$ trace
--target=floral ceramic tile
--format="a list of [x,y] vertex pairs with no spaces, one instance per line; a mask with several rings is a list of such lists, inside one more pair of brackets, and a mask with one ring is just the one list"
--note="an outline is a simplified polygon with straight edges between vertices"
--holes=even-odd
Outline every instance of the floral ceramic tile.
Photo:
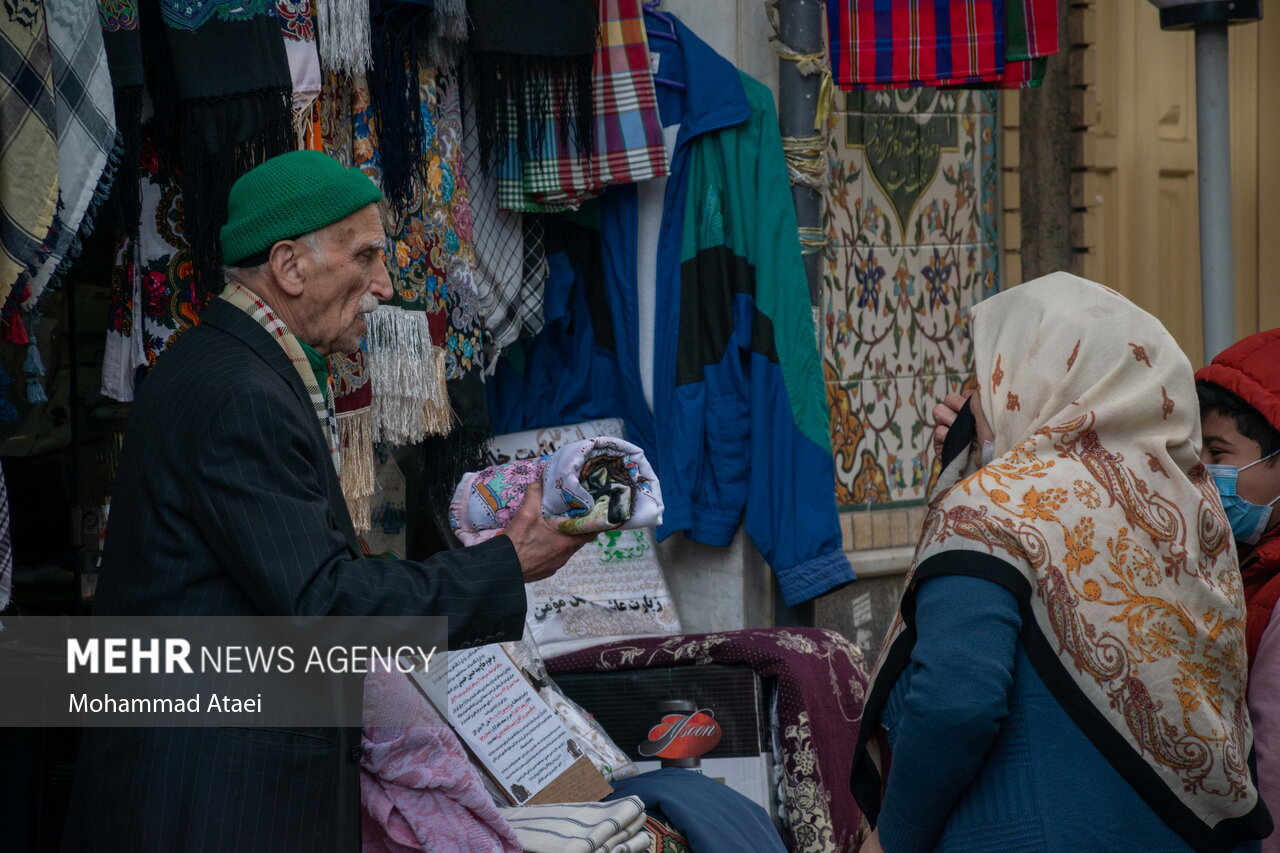
[[922,501],[932,475],[928,421],[933,404],[950,390],[963,388],[972,369],[971,348],[962,322],[963,310],[998,289],[998,172],[995,97],[989,93],[917,90],[848,94],[844,112],[835,119],[829,151],[830,180],[824,221],[831,245],[824,260],[824,371],[827,376],[839,502],[846,507]]

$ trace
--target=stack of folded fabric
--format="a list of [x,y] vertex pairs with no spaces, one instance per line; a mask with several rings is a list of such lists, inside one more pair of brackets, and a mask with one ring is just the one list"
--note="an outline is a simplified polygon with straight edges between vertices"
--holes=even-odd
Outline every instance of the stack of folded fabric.
[[580,534],[658,526],[662,520],[663,505],[659,483],[641,449],[619,438],[601,437],[575,442],[542,459],[517,461],[467,474],[458,485],[449,511],[450,523],[460,541],[470,546],[499,534],[513,518],[531,483],[542,482],[542,512],[545,519],[563,533]]
[[627,797],[613,802],[538,805],[499,809],[502,816],[515,831],[526,853],[646,853],[651,849],[653,838],[645,828],[647,818],[643,801],[638,797]]

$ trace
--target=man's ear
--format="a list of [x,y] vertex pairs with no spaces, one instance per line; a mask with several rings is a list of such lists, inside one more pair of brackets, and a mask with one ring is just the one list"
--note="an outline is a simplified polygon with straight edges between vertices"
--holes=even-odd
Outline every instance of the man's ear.
[[308,276],[310,263],[309,248],[297,240],[282,240],[274,244],[269,253],[268,264],[278,288],[289,297],[298,297],[302,295]]

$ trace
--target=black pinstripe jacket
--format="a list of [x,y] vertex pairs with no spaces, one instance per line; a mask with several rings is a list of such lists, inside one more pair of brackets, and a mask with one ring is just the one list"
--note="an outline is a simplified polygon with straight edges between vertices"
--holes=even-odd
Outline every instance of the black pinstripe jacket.
[[[520,638],[526,602],[520,566],[509,540],[502,536],[474,548],[438,554],[423,563],[363,558],[305,387],[280,346],[250,316],[216,298],[196,327],[181,338],[150,373],[138,395],[121,456],[94,613],[126,615],[438,615],[450,617],[451,648]],[[66,850],[356,851],[359,845],[358,729],[279,729],[87,729],[82,747],[64,845]]]

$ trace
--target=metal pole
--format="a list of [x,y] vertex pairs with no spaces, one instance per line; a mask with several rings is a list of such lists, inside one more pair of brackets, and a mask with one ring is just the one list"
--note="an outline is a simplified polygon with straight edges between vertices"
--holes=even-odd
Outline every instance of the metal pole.
[[[779,59],[779,122],[783,137],[805,138],[820,133],[814,126],[822,80],[820,74],[802,75],[796,61]],[[824,10],[822,0],[778,0],[778,36],[783,45],[800,54],[822,53],[824,47]],[[774,624],[779,626],[814,625],[815,609],[811,601],[792,607],[786,605],[775,577],[773,581]],[[822,198],[819,191],[806,186],[792,184],[792,191],[799,227],[821,227]],[[811,305],[817,317],[822,305],[820,254],[811,253],[804,256]]]
[[[815,135],[814,123],[821,83],[821,75],[802,75],[795,61],[779,60],[779,112],[780,128],[783,136],[801,138]],[[823,31],[824,14],[822,0],[778,0],[778,34],[781,42],[801,55],[823,52]],[[792,186],[799,227],[820,227],[822,196],[817,190],[799,185]],[[821,254],[806,254],[804,258],[812,306],[819,309],[822,305],[820,267]]]
[[1199,210],[1203,338],[1205,364],[1236,341],[1231,193],[1228,34],[1226,22],[1200,23],[1195,30]]

